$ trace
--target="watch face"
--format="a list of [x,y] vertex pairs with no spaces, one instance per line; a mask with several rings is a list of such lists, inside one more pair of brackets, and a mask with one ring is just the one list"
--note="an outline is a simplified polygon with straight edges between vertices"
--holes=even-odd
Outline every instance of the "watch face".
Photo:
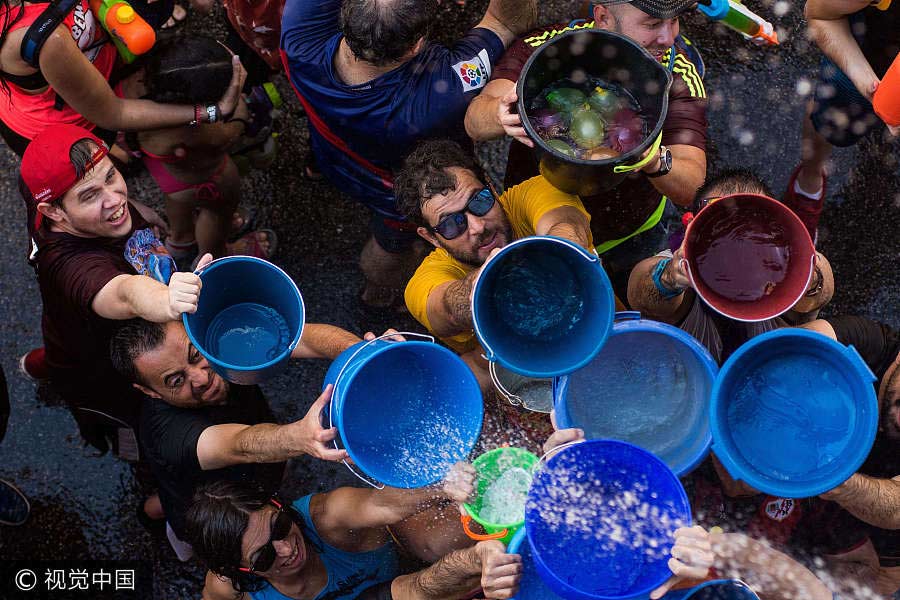
[[667,172],[671,170],[672,166],[672,155],[670,150],[667,147],[662,157],[662,170]]

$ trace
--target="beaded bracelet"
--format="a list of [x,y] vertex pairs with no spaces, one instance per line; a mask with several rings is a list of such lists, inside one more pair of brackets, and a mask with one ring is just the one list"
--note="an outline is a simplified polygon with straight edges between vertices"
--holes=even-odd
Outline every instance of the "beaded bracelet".
[[657,263],[652,273],[652,279],[656,288],[662,297],[667,300],[674,298],[682,294],[684,290],[674,290],[667,287],[661,280],[662,274],[666,267],[671,262],[671,258],[664,258]]

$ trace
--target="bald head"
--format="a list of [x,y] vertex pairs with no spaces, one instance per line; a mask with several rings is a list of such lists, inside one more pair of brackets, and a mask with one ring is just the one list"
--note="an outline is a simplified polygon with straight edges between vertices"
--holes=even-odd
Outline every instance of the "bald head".
[[436,0],[343,0],[341,8],[341,26],[347,44],[357,59],[363,60],[377,66],[384,66],[403,61],[411,56],[419,41],[424,39],[428,34],[431,18],[436,12],[437,4]]

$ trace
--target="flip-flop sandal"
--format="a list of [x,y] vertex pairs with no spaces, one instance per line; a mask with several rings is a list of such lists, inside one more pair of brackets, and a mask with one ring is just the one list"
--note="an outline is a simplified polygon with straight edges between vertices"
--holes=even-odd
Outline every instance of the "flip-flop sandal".
[[[226,251],[229,256],[240,255],[251,256],[268,260],[273,257],[277,249],[277,236],[273,230],[263,228],[247,233],[235,242],[226,246]],[[265,234],[269,246],[268,251],[264,250],[261,244],[259,237],[261,233]]]
[[7,480],[0,479],[0,525],[13,526],[22,525],[27,520],[31,510],[30,504],[27,498],[17,487]]
[[180,4],[176,3],[173,8],[173,12],[169,19],[159,28],[163,30],[174,30],[184,24],[188,15],[187,10]]

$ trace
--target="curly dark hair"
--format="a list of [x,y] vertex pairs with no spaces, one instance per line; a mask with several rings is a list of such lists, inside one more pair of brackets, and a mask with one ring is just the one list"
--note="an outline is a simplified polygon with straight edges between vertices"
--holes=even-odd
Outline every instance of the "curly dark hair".
[[378,66],[384,66],[398,61],[412,49],[419,40],[428,36],[433,16],[436,12],[437,3],[433,0],[343,0],[341,8],[341,29],[349,47],[356,57]]
[[149,321],[139,318],[126,321],[120,323],[115,330],[110,342],[110,357],[113,367],[129,382],[147,384],[142,379],[135,364],[136,359],[146,353],[154,350],[164,343],[166,335],[166,324]]
[[471,171],[480,179],[484,179],[483,171],[472,155],[455,142],[448,140],[430,140],[419,144],[405,160],[402,168],[395,178],[394,191],[397,202],[397,210],[413,223],[422,226],[427,226],[421,211],[422,204],[435,195],[456,188],[456,179],[445,170],[453,166]]
[[219,481],[200,488],[194,495],[193,503],[185,515],[187,540],[200,560],[215,574],[229,578],[235,590],[242,593],[257,591],[266,586],[264,579],[240,570],[242,558],[241,547],[242,538],[249,524],[250,514],[264,508],[270,496],[258,488],[227,481]]

